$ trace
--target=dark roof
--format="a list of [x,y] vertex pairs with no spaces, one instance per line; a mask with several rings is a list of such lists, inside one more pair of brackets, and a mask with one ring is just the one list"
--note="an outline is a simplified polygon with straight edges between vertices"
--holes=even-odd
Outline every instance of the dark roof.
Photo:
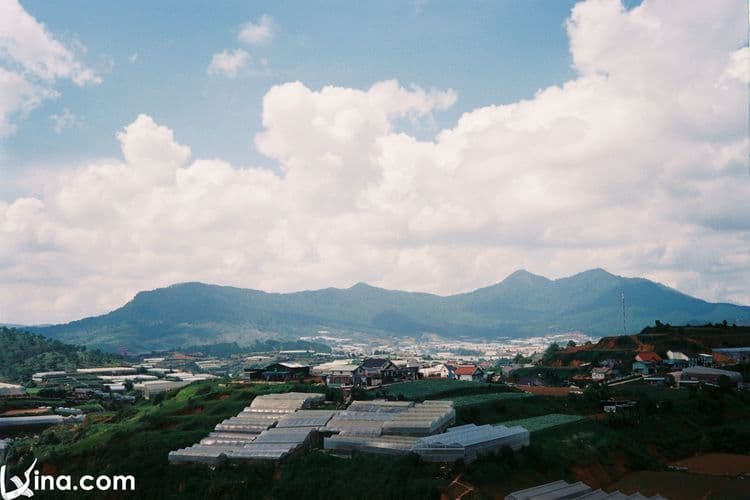
[[361,366],[363,368],[380,368],[391,362],[387,359],[381,358],[370,358],[365,360],[364,360]]

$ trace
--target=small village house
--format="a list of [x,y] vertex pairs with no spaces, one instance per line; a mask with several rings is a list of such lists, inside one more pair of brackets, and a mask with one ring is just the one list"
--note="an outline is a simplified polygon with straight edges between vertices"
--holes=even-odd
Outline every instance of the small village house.
[[398,368],[394,363],[387,359],[381,358],[371,358],[363,361],[362,365],[356,370],[356,381],[357,385],[375,386],[391,382],[398,377]]
[[483,369],[478,366],[474,365],[461,365],[456,368],[455,373],[457,380],[480,382],[485,380],[485,373]]
[[309,376],[310,372],[310,366],[294,362],[278,362],[267,366],[263,371],[263,377],[265,381],[286,382],[292,380],[298,380]]

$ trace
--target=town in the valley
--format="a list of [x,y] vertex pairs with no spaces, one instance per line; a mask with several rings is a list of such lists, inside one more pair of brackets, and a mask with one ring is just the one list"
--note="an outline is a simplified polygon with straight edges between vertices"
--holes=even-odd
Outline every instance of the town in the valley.
[[[269,350],[253,351],[234,346],[223,354],[194,351],[118,355],[116,364],[36,373],[18,383],[0,383],[0,456],[10,463],[18,462],[31,447],[71,438],[49,437],[97,428],[102,432],[121,425],[121,416],[153,412],[176,404],[180,412],[165,416],[164,434],[178,428],[223,400],[239,399],[233,409],[219,407],[213,416],[201,420],[191,438],[184,437],[158,457],[168,472],[194,466],[213,469],[231,464],[284,464],[319,454],[346,461],[356,457],[393,460],[415,457],[422,464],[474,464],[528,453],[527,449],[559,441],[561,446],[590,427],[638,429],[645,419],[669,419],[677,407],[692,407],[701,398],[723,401],[718,421],[735,418],[726,401],[735,401],[740,413],[750,397],[750,329],[724,324],[677,328],[659,323],[635,335],[595,338],[576,332],[519,339],[482,341],[426,335],[419,338],[365,339],[337,336],[323,330]],[[536,474],[503,485],[505,498],[647,498],[667,498],[676,493],[672,475],[706,479],[711,488],[736,489],[749,478],[742,468],[750,456],[715,453],[715,458],[673,459],[660,451],[653,459],[662,469],[647,481],[637,469],[622,475],[582,473],[577,477]],[[471,479],[471,474],[457,474],[440,487],[451,495],[477,494],[491,487]],[[712,475],[710,462],[737,461],[737,474]]]

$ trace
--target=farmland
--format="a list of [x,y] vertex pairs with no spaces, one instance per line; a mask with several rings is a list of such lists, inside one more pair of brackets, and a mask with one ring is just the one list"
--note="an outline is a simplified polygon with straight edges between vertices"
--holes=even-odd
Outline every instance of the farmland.
[[557,414],[549,414],[547,415],[506,421],[499,424],[507,427],[516,426],[521,426],[532,432],[539,431],[579,421],[583,419],[583,417],[577,415]]
[[377,395],[392,398],[420,401],[427,399],[449,399],[453,396],[465,396],[479,394],[510,392],[512,389],[505,385],[443,379],[423,380],[397,383],[388,386],[377,392]]
[[534,397],[530,394],[519,392],[505,392],[503,393],[499,393],[479,394],[464,396],[447,397],[441,399],[452,400],[454,403],[454,407],[462,407],[485,404],[497,401],[502,401],[514,399]]

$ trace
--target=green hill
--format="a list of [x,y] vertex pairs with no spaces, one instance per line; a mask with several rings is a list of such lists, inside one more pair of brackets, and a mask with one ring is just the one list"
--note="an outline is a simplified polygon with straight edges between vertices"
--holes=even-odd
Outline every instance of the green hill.
[[5,327],[0,327],[0,380],[6,380],[18,382],[28,381],[33,373],[41,371],[73,370],[77,368],[114,364],[120,359],[116,356],[95,350],[89,350],[83,347],[66,344],[56,340],[51,340],[42,336]]
[[357,332],[375,335],[417,335],[428,332],[451,337],[485,338],[514,337],[573,331],[599,336],[622,331],[621,294],[625,293],[627,322],[630,330],[637,331],[658,319],[675,324],[718,322],[726,319],[731,323],[750,324],[750,307],[710,303],[644,279],[622,277],[597,269],[553,281],[524,271],[517,271],[498,284],[468,293],[446,296],[379,289],[362,283],[347,289],[329,289],[283,294],[195,283],[186,283],[137,294],[132,301],[110,313],[65,324],[32,328],[36,332],[65,341],[113,350],[123,347],[135,352],[179,348],[184,346],[232,342],[247,345],[263,337],[280,339],[312,334],[322,329],[346,335]]

